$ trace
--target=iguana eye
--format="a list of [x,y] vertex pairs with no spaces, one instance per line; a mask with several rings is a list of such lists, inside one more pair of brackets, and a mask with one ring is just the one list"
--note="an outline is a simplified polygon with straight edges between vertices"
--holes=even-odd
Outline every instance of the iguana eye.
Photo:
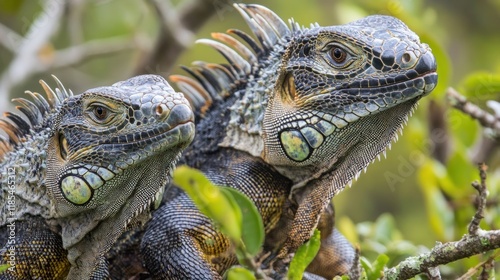
[[101,103],[94,102],[94,103],[89,104],[86,110],[85,110],[88,117],[95,122],[100,124],[104,124],[109,122],[113,117],[116,113],[114,110],[109,107]]
[[330,51],[330,55],[335,62],[340,64],[341,63],[345,62],[345,61],[347,57],[347,53],[342,49],[338,47],[333,47]]
[[335,43],[326,46],[326,51],[328,55],[328,61],[335,67],[344,68],[349,66],[354,60],[349,51],[345,47]]
[[107,108],[98,105],[94,107],[93,112],[97,119],[100,120],[105,120],[107,118],[108,112]]

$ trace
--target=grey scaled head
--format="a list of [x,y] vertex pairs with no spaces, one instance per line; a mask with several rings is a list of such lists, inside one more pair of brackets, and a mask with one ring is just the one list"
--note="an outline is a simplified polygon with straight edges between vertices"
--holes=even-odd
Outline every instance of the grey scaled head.
[[385,148],[414,107],[417,100],[434,89],[437,82],[436,61],[428,45],[421,43],[417,35],[398,19],[387,16],[371,16],[345,25],[296,30],[292,35],[281,62],[281,72],[266,111],[264,133],[265,140],[264,157],[266,161],[278,166],[315,166],[320,169],[324,166],[340,160],[349,149],[373,144],[373,136],[380,137],[383,145],[374,147],[368,158],[373,158]]
[[181,93],[176,93],[164,79],[158,76],[146,75],[132,78],[108,87],[101,87],[88,90],[81,94],[71,97],[62,103],[60,112],[53,124],[54,132],[49,145],[47,176],[47,184],[50,195],[54,198],[57,215],[61,217],[108,205],[114,205],[108,209],[117,209],[131,194],[140,192],[134,188],[156,176],[158,180],[152,184],[150,192],[158,192],[164,183],[167,170],[183,148],[191,142],[194,133],[193,114],[188,102]]

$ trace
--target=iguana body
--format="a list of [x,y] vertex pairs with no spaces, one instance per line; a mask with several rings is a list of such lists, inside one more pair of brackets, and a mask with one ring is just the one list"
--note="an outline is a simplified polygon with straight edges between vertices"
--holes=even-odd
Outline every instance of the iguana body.
[[5,114],[10,121],[0,120],[0,126],[9,136],[9,142],[2,139],[0,143],[1,172],[0,205],[0,264],[7,263],[12,267],[0,275],[0,279],[102,279],[106,277],[107,266],[104,261],[104,255],[122,232],[128,227],[138,223],[144,223],[148,218],[149,210],[161,197],[166,183],[182,149],[190,143],[194,135],[193,113],[187,101],[181,93],[175,93],[165,80],[158,76],[146,75],[132,78],[110,86],[91,89],[75,96],[58,82],[59,88],[53,91],[43,82],[48,101],[37,93],[30,93],[34,100],[18,99],[22,106],[18,107],[30,121],[31,125],[13,113]]
[[[350,269],[353,253],[342,237],[332,227],[331,216],[325,212],[333,196],[348,184],[393,141],[421,97],[429,93],[437,83],[435,59],[427,45],[420,43],[418,37],[399,20],[386,16],[372,16],[347,24],[338,26],[302,28],[292,21],[290,28],[272,12],[259,5],[236,5],[257,38],[258,43],[242,31],[232,30],[228,32],[243,40],[248,47],[226,34],[215,33],[213,37],[231,46],[234,50],[216,41],[204,40],[199,41],[214,47],[228,59],[229,65],[210,64],[199,62],[188,70],[194,79],[178,76],[171,77],[199,108],[195,139],[182,158],[187,164],[204,172],[213,183],[239,189],[253,200],[262,215],[266,230],[266,243],[265,250],[272,253],[268,259],[274,262],[276,270],[274,277],[281,277],[290,255],[309,237],[324,213],[320,228],[325,232],[320,254],[327,257],[319,257],[310,268],[314,273],[327,277],[345,273]],[[145,265],[155,279],[217,279],[236,259],[226,238],[214,229],[209,220],[198,212],[185,193],[179,192],[155,212],[146,229],[141,246]]]

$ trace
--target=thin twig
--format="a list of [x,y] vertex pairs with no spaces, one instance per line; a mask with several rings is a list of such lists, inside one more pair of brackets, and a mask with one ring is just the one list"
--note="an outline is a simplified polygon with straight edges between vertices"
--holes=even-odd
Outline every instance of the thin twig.
[[484,127],[493,129],[496,134],[500,136],[500,120],[495,116],[483,110],[477,106],[470,102],[465,97],[461,95],[453,88],[449,88],[447,91],[447,96],[452,106],[475,119]]
[[[152,0],[151,2],[158,15],[161,26],[159,34],[155,45],[150,52],[146,54],[135,70],[136,75],[149,73],[167,75],[171,68],[175,65],[174,63],[179,56],[193,41],[193,34],[211,17],[223,7],[230,6],[231,0],[186,0],[181,2],[176,8],[174,13],[168,10],[168,3]],[[177,15],[174,18],[166,18],[173,14]],[[175,26],[170,26],[172,22]]]
[[160,0],[150,0],[157,12],[161,21],[161,25],[165,28],[165,31],[171,34],[176,43],[185,48],[190,46],[194,39],[194,33],[183,25],[175,9],[170,1]]
[[118,37],[88,41],[80,45],[70,47],[56,51],[52,63],[45,65],[45,69],[41,69],[44,71],[51,68],[58,68],[65,67],[79,63],[91,57],[113,53],[134,48],[133,40],[128,36]]
[[484,211],[487,196],[486,175],[487,166],[484,163],[479,166],[481,183],[473,182],[473,187],[477,189],[479,193],[480,199],[477,210],[468,228],[469,234],[464,235],[459,241],[440,243],[433,247],[430,252],[413,257],[409,257],[394,267],[384,271],[384,279],[408,279],[424,272],[428,272],[430,268],[449,263],[475,255],[500,248],[500,230],[496,230],[484,231],[479,228],[479,224],[484,215]]
[[483,163],[479,165],[480,177],[481,183],[474,181],[472,185],[478,192],[478,199],[477,208],[476,212],[471,221],[468,227],[468,233],[471,235],[476,235],[479,229],[479,225],[481,221],[484,217],[484,210],[486,205],[487,197],[488,193],[486,185],[486,174],[487,166]]
[[17,33],[6,26],[0,23],[0,44],[13,53],[17,53],[22,39],[22,36]]
[[500,256],[500,252],[496,252],[496,253],[490,256],[486,261],[482,262],[475,266],[469,269],[465,274],[455,280],[466,280],[470,279],[478,272],[480,268],[483,268],[483,271],[480,273],[482,274],[487,266],[489,266],[489,264],[494,263],[494,260],[498,257]]
[[427,274],[430,280],[441,280],[441,277],[439,269],[436,267],[430,267],[432,268],[428,268]]
[[484,264],[482,267],[483,267],[483,271],[482,269],[480,276],[479,274],[478,280],[486,280],[490,279],[490,273],[493,268],[495,263],[494,258],[489,258]]
[[[40,14],[33,22],[30,26],[25,36],[18,41],[19,43],[16,54],[7,68],[0,78],[0,99],[2,106],[9,104],[8,100],[10,89],[30,76],[40,63],[38,56],[39,51],[47,46],[51,37],[57,32],[62,18],[65,5],[65,0],[46,0]],[[0,108],[3,111],[7,108]]]

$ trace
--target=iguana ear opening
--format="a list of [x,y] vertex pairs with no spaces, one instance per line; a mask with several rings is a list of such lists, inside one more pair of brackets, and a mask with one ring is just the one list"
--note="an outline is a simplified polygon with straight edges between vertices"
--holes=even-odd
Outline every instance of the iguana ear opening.
[[64,160],[68,159],[67,158],[68,152],[68,144],[66,139],[64,135],[60,133],[59,132],[58,139],[58,144],[57,142],[60,157]]
[[281,89],[281,99],[284,103],[291,104],[295,104],[295,101],[297,96],[295,84],[295,80],[292,72],[289,72],[284,76]]

